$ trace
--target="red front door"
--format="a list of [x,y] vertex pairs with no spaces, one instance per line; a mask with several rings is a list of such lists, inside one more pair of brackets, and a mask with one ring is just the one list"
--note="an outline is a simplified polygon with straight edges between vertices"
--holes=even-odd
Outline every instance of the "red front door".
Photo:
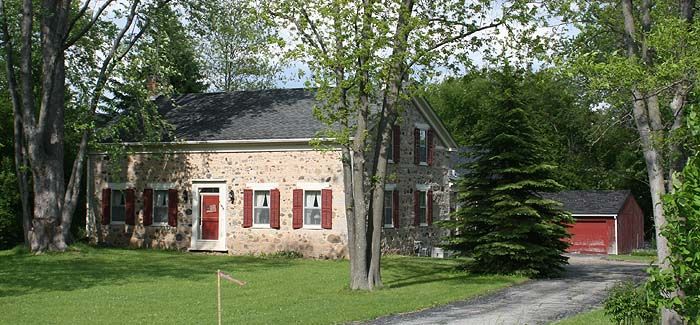
[[219,195],[201,195],[201,220],[202,226],[201,239],[206,240],[218,240],[219,234]]

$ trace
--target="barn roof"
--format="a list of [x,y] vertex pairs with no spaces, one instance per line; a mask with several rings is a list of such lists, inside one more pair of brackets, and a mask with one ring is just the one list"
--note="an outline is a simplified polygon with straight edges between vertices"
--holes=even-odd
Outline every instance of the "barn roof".
[[605,215],[618,214],[631,192],[628,190],[574,190],[570,191],[565,191],[554,193],[542,193],[543,197],[561,202],[564,206],[565,210],[569,211],[573,214]]

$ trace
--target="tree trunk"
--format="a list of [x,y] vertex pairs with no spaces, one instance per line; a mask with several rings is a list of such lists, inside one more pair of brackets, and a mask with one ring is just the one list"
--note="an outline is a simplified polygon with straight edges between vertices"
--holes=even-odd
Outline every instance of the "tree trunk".
[[13,109],[14,160],[15,170],[17,176],[22,212],[22,223],[24,244],[29,246],[29,232],[31,228],[32,218],[30,203],[29,175],[28,171],[29,165],[27,160],[26,141],[24,137],[24,130],[22,112],[22,102],[18,91],[19,87],[13,66],[14,58],[14,47],[11,41],[7,24],[4,17],[8,17],[5,11],[5,2],[0,0],[0,31],[2,34],[2,41],[6,47],[6,54],[5,58],[6,66],[6,72],[10,97]]

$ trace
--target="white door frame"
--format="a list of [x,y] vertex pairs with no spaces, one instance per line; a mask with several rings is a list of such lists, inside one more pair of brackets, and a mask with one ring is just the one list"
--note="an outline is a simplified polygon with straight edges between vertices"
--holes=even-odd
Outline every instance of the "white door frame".
[[[226,208],[227,202],[226,198],[227,190],[227,185],[225,180],[218,180],[201,180],[193,181],[191,194],[193,219],[192,229],[191,244],[189,250],[227,251],[226,244]],[[219,200],[219,233],[218,240],[202,240],[200,231],[201,223],[200,190],[204,188],[218,188]]]

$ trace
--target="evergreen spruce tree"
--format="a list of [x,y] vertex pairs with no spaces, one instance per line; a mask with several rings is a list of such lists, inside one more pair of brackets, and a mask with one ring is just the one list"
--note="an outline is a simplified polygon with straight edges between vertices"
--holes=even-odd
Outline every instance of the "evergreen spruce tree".
[[501,72],[494,74],[498,86],[494,92],[495,106],[487,116],[479,121],[470,141],[470,149],[466,154],[465,173],[458,183],[460,208],[452,216],[451,220],[442,224],[453,232],[445,244],[446,248],[457,251],[460,255],[471,256],[474,260],[470,267],[471,271],[487,273],[522,274],[534,277],[548,277],[560,274],[568,260],[563,254],[568,245],[563,239],[567,236],[566,224],[572,222],[570,215],[562,210],[560,203],[542,198],[538,193],[558,191],[562,187],[550,177],[555,166],[546,163],[546,152],[541,138],[530,124],[526,112],[527,104],[520,101],[519,90],[525,86],[518,74],[507,63]]

